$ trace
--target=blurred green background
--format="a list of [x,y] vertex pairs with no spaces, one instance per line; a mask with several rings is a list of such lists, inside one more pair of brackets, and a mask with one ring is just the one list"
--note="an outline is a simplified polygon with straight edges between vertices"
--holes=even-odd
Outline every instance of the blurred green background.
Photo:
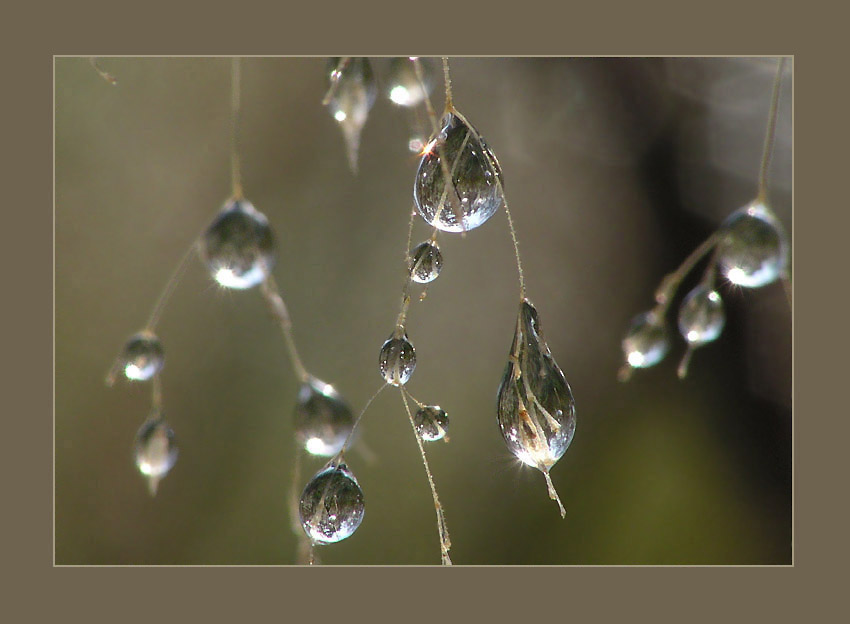
[[[516,463],[500,438],[494,402],[513,334],[519,287],[504,213],[463,237],[440,234],[445,267],[421,304],[414,296],[407,327],[419,361],[408,388],[420,400],[441,405],[451,416],[451,442],[428,445],[430,463],[448,519],[456,564],[790,564],[792,524],[791,312],[779,284],[746,293],[724,287],[728,323],[719,341],[696,352],[688,379],[679,382],[674,368],[685,347],[679,338],[666,361],[619,384],[620,342],[633,316],[651,307],[654,287],[731,212],[753,198],[776,59],[674,58],[456,58],[451,63],[456,107],[481,131],[500,161],[523,255],[528,294],[539,310],[543,332],[576,397],[578,427],[571,448],[551,472],[568,513],[562,521],[539,473]],[[222,58],[102,58],[99,64],[118,78],[117,87],[104,82],[83,57],[55,59],[55,317],[55,555],[57,564],[291,564],[298,544],[287,513],[294,458],[292,415],[297,386],[278,328],[269,318],[258,291],[223,291],[212,283],[198,259],[192,263],[158,326],[167,354],[163,373],[165,416],[176,432],[181,457],[152,500],[132,461],[133,436],[150,411],[149,385],[104,385],[105,374],[126,338],[142,326],[175,264],[229,195],[230,60]],[[404,249],[417,157],[407,147],[425,117],[394,106],[386,96],[388,58],[371,59],[381,90],[362,135],[359,175],[348,170],[341,133],[321,102],[327,85],[324,58],[246,58],[242,66],[242,157],[246,197],[271,220],[278,240],[277,280],[291,311],[297,343],[308,370],[337,387],[357,412],[380,385],[377,352],[394,325],[404,273]],[[360,443],[348,457],[366,495],[366,519],[352,538],[317,551],[325,564],[438,564],[439,552],[433,506],[417,448],[397,391],[386,390],[363,418]],[[770,191],[771,205],[791,232],[791,71],[786,67]],[[431,231],[417,218],[413,245]],[[323,464],[308,458],[302,472],[305,479]]]

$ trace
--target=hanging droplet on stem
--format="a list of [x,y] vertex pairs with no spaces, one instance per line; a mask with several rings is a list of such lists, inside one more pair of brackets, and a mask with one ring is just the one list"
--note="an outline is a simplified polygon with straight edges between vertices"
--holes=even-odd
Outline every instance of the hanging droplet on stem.
[[348,405],[334,387],[314,377],[310,377],[300,386],[295,412],[295,433],[298,443],[304,447],[307,452],[317,456],[332,457],[341,451],[352,429],[354,421],[352,413]]
[[670,345],[667,328],[663,318],[654,309],[634,317],[627,334],[621,343],[626,362],[618,375],[621,381],[628,381],[634,368],[645,368],[653,366],[662,360],[668,352]]
[[[442,131],[426,145],[416,176],[414,187],[414,198],[417,209],[425,221],[434,227],[448,232],[459,232],[473,229],[483,224],[502,206],[504,200],[500,187],[504,185],[501,169],[494,155],[483,139],[479,140],[463,118],[457,112],[450,112],[444,117]],[[451,180],[447,190],[445,171],[449,171]]]
[[422,406],[413,417],[416,430],[423,441],[436,441],[442,439],[448,440],[447,434],[449,425],[449,419],[447,413],[438,406]]
[[381,374],[387,383],[396,386],[404,385],[411,377],[416,365],[416,357],[414,348],[403,328],[398,327],[382,346],[379,356],[379,366]]
[[357,479],[344,462],[337,465],[332,464],[324,468],[313,477],[304,489],[300,499],[299,510],[302,527],[309,538],[316,544],[325,544],[338,542],[351,536],[361,524],[365,510],[363,493]]
[[356,173],[361,133],[377,95],[377,86],[368,58],[351,57],[342,61],[338,58],[330,59],[329,66],[330,89],[324,102],[341,129],[345,140],[348,158],[352,172]]
[[443,264],[443,260],[441,252],[436,242],[428,240],[419,244],[413,251],[411,255],[412,258],[411,263],[410,276],[413,281],[424,284],[434,281],[439,275]]
[[721,272],[731,283],[748,288],[758,288],[771,283],[784,276],[787,266],[790,247],[788,239],[783,227],[771,210],[761,201],[756,200],[733,213],[724,221],[718,233],[717,257]]
[[413,107],[421,103],[431,92],[433,88],[435,71],[434,66],[430,59],[420,58],[419,60],[424,77],[421,83],[418,78],[412,60],[407,57],[393,58],[390,64],[387,93],[390,100],[397,105],[407,107]]
[[704,284],[699,284],[685,297],[679,309],[678,322],[679,331],[686,340],[688,344],[687,350],[678,368],[678,376],[682,378],[686,377],[690,359],[695,349],[718,338],[721,333],[725,323],[725,314],[722,299],[716,291]]
[[549,475],[549,470],[565,453],[573,438],[576,422],[574,398],[563,373],[555,361],[541,332],[536,309],[527,299],[523,299],[520,306],[514,338],[506,368],[499,388],[497,409],[499,426],[509,450],[524,463],[541,471],[546,479],[550,497],[558,503],[562,517],[566,514]]
[[111,386],[120,372],[127,379],[133,381],[145,381],[150,379],[160,371],[164,364],[164,352],[161,342],[157,336],[150,331],[146,330],[133,335],[126,343],[121,353],[107,376],[106,383]]
[[178,454],[174,433],[170,427],[159,414],[153,414],[141,427],[137,432],[135,446],[135,462],[141,474],[147,478],[149,489],[152,496],[156,494],[159,481],[169,472],[176,462]]
[[205,262],[214,280],[224,287],[236,289],[247,289],[262,283],[270,272],[275,262],[273,236],[267,218],[249,202],[243,199],[237,200],[231,199],[224,206],[203,235],[201,252]]

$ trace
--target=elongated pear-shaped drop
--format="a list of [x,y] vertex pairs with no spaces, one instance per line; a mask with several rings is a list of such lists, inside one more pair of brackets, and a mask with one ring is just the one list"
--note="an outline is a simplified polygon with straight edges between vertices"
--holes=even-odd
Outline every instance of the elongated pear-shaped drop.
[[[483,224],[501,207],[504,200],[501,188],[504,182],[499,164],[489,147],[479,135],[458,112],[450,112],[444,117],[441,132],[426,145],[415,179],[414,190],[414,199],[418,211],[425,221],[438,229],[450,232],[459,232],[473,229]],[[446,172],[450,173],[451,183],[446,185]]]
[[159,414],[154,414],[141,426],[136,435],[135,450],[135,462],[142,475],[146,477],[151,495],[156,495],[159,481],[169,472],[176,462],[178,451],[173,430],[162,418]]
[[356,174],[361,133],[377,95],[377,86],[369,60],[365,58],[350,57],[346,59],[332,58],[329,63],[330,90],[324,102],[341,129],[344,137],[350,167]]
[[331,464],[317,473],[306,486],[300,498],[299,510],[302,527],[309,538],[316,544],[325,544],[337,542],[351,536],[361,524],[365,511],[363,492],[357,480],[345,463],[335,465]]
[[314,377],[310,377],[299,389],[295,413],[295,433],[297,441],[312,455],[328,457],[334,456],[341,450],[353,427],[353,415],[347,403],[334,387]]
[[540,329],[537,311],[526,298],[520,304],[515,334],[508,361],[498,394],[498,423],[509,450],[524,463],[541,471],[546,479],[550,497],[558,503],[563,518],[565,512],[549,475],[549,470],[564,454],[572,441],[575,429],[576,419],[573,395],[563,373],[553,358]]
[[689,344],[677,370],[679,378],[686,377],[690,360],[695,349],[715,340],[720,336],[725,324],[725,313],[722,299],[717,291],[703,284],[699,284],[688,293],[679,308],[678,323],[679,331]]

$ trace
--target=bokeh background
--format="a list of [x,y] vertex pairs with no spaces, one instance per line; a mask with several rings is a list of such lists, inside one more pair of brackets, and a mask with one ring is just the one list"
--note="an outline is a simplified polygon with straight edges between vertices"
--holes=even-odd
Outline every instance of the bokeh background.
[[[506,220],[502,212],[464,238],[441,234],[444,270],[421,303],[414,298],[407,326],[419,363],[408,388],[418,399],[443,406],[451,417],[450,443],[427,446],[453,540],[452,557],[457,564],[790,564],[792,555],[792,313],[780,284],[745,292],[724,288],[728,323],[719,341],[696,352],[688,379],[679,381],[674,370],[685,346],[679,338],[665,362],[620,384],[621,340],[633,315],[650,308],[655,285],[732,212],[754,197],[776,58],[457,58],[451,60],[455,104],[482,133],[500,160],[522,250],[528,294],[539,310],[543,332],[577,399],[577,430],[572,446],[551,473],[569,514],[562,521],[539,473],[516,463],[503,444],[495,419],[495,397],[513,334],[519,287]],[[180,460],[152,499],[132,461],[133,436],[150,411],[149,385],[104,385],[104,376],[126,338],[141,327],[178,260],[229,195],[230,59],[221,58],[102,58],[99,64],[118,78],[117,87],[103,81],[84,57],[55,59],[55,559],[57,564],[292,564],[298,547],[287,506],[295,458],[292,419],[297,386],[281,336],[256,291],[223,291],[212,283],[199,260],[192,262],[158,326],[167,354],[163,375],[165,415],[177,434]],[[246,58],[242,67],[242,156],[246,196],[269,217],[277,236],[278,260],[274,273],[290,308],[297,343],[308,370],[339,388],[357,412],[380,385],[376,357],[396,318],[404,272],[404,248],[417,158],[407,146],[426,118],[392,104],[386,96],[388,58],[372,59],[381,92],[362,134],[359,175],[348,169],[341,133],[321,102],[328,83],[324,58]],[[438,564],[439,552],[433,506],[415,441],[397,392],[388,389],[371,406],[349,460],[366,494],[366,519],[352,538],[317,551],[325,564]],[[770,189],[771,206],[791,233],[791,70],[785,68]],[[308,458],[301,472],[305,481],[323,462]],[[430,230],[417,219],[413,242],[425,239]]]

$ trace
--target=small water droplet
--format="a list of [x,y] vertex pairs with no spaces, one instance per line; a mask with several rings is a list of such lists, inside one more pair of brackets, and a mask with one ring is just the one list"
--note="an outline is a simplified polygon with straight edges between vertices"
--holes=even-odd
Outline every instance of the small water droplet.
[[275,262],[273,235],[267,219],[247,200],[229,200],[215,218],[203,236],[202,243],[202,254],[212,276],[221,286],[236,289],[248,289],[261,283],[268,275]]
[[377,95],[377,87],[370,63],[367,58],[351,57],[339,68],[340,58],[331,58],[328,65],[331,88],[330,97],[326,102],[329,111],[341,128],[346,144],[349,164],[353,172],[357,172],[357,162],[361,133]]
[[150,379],[160,371],[164,364],[164,353],[162,345],[158,337],[149,331],[143,331],[133,336],[128,340],[119,356],[115,366],[107,379],[107,383],[112,383],[117,372],[121,371],[127,379],[133,381],[145,381]]
[[678,322],[679,331],[689,344],[696,347],[715,340],[721,333],[725,323],[725,314],[722,300],[718,292],[700,284],[690,291],[683,301],[679,309]]
[[439,275],[442,268],[443,260],[441,252],[436,242],[426,241],[419,244],[412,252],[412,261],[410,274],[411,279],[419,283],[428,283],[434,281]]
[[141,474],[147,478],[152,496],[156,493],[159,481],[169,472],[176,462],[178,454],[174,433],[168,424],[157,414],[148,419],[137,432],[135,446],[135,462]]
[[446,436],[449,425],[449,418],[445,411],[438,406],[426,406],[419,409],[414,416],[414,422],[417,432],[422,439],[426,441],[436,441],[442,439]]
[[295,433],[297,441],[312,455],[332,457],[340,451],[352,430],[354,420],[350,408],[333,386],[311,376],[310,378],[300,386],[295,412]]
[[[441,133],[426,145],[415,179],[414,198],[419,213],[428,224],[445,231],[459,232],[473,229],[483,224],[501,207],[503,200],[496,178],[504,185],[501,169],[493,153],[483,140],[478,141],[463,118],[458,113],[448,113],[444,118]],[[453,183],[443,197],[446,186],[441,156],[446,159],[446,165]],[[442,200],[443,206],[437,217]]]
[[622,342],[622,348],[628,365],[633,368],[645,368],[653,366],[662,360],[668,352],[670,346],[667,328],[663,319],[652,310],[638,315],[633,320],[626,336]]
[[385,342],[382,346],[379,357],[379,365],[381,374],[389,385],[401,386],[406,383],[412,375],[416,365],[416,357],[414,348],[403,329],[397,329]]
[[772,283],[783,275],[787,265],[790,248],[787,236],[780,222],[769,208],[760,201],[755,201],[736,211],[725,220],[718,233],[717,254],[721,272],[730,282],[743,287],[756,288]]
[[317,544],[325,544],[337,542],[350,537],[361,524],[365,510],[363,493],[355,477],[345,463],[326,467],[317,473],[306,486],[300,498],[299,510],[302,527],[310,539]]
[[[397,105],[407,107],[412,107],[421,103],[432,91],[434,84],[434,66],[430,59],[419,59],[424,81],[419,82],[413,63],[409,57],[393,58],[390,64],[387,93],[390,100]],[[423,82],[425,87],[424,92],[422,88]]]

